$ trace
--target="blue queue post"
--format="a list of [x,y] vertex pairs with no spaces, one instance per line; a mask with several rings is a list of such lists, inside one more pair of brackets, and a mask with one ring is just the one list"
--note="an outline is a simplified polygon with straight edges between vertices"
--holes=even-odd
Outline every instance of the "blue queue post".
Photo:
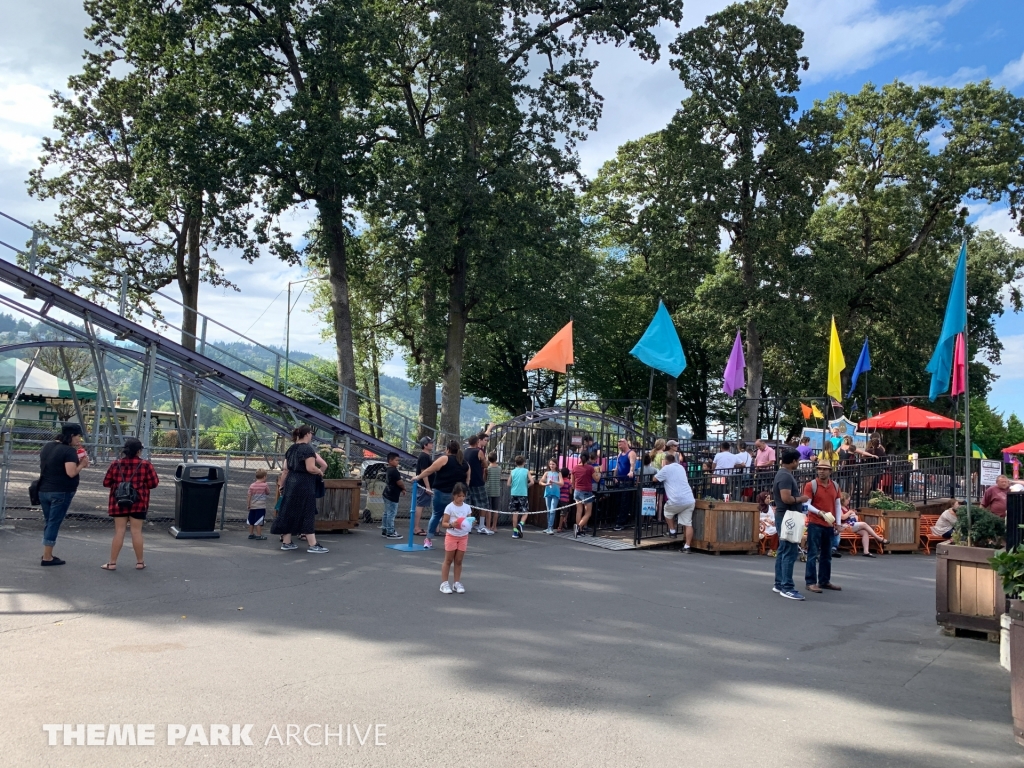
[[414,529],[418,484],[414,482],[412,486],[410,516],[408,542],[401,544],[394,544],[386,545],[386,548],[406,552],[427,551],[423,545],[414,543]]

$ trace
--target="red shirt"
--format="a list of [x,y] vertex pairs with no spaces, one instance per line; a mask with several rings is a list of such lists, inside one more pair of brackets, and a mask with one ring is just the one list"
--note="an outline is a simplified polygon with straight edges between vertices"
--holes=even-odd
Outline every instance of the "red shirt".
[[[803,490],[803,495],[811,497],[809,503],[817,509],[835,514],[836,504],[840,497],[840,490],[834,481],[830,479],[827,484],[819,480],[817,482],[817,492],[812,494],[812,483],[808,481]],[[812,512],[808,512],[806,523],[827,527],[834,527],[821,516]]]
[[572,469],[573,483],[573,489],[589,493],[593,491],[593,475],[595,467],[589,464],[579,464]]
[[1005,518],[1006,514],[1007,498],[1007,490],[1002,489],[997,486],[992,486],[986,489],[981,502],[981,506],[997,516]]
[[[139,457],[121,459],[112,463],[108,469],[103,481],[103,486],[110,488],[110,495],[108,501],[108,515],[115,516],[146,512],[148,508],[151,489],[157,487],[159,481],[151,463]],[[115,490],[118,484],[126,480],[131,482],[137,493],[137,501],[129,507],[122,507],[118,505],[114,497]]]

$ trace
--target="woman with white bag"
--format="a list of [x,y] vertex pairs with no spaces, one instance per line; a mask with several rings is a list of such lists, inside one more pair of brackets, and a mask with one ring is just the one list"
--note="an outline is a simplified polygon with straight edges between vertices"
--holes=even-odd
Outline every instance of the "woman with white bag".
[[775,503],[775,521],[779,534],[779,548],[776,555],[774,591],[791,600],[805,600],[804,596],[796,590],[793,580],[793,572],[799,551],[799,543],[803,534],[804,516],[801,512],[801,506],[809,500],[807,496],[799,495],[799,485],[792,473],[800,461],[800,454],[794,449],[788,449],[782,452],[779,469],[776,473],[773,485],[772,496]]

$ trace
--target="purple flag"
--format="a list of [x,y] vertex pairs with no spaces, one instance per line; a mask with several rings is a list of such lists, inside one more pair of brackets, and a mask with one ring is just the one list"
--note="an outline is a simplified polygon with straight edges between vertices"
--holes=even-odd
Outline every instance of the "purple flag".
[[737,389],[745,388],[745,363],[741,335],[738,331],[724,375],[723,389],[728,396],[732,397]]

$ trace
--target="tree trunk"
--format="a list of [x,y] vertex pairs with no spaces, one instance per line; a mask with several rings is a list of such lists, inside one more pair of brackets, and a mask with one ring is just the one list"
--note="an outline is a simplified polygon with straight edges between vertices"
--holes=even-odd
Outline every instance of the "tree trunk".
[[[763,376],[763,351],[756,324],[753,320],[748,320],[746,328],[745,360],[747,369],[746,392],[760,397],[762,388]],[[760,400],[748,397],[744,406],[743,439],[749,443],[757,439],[760,435],[759,422]]]
[[466,304],[468,254],[464,243],[459,243],[455,249],[454,262],[449,285],[448,323],[442,380],[440,439],[443,442],[460,438],[461,398],[461,372],[463,361],[468,314]]
[[[340,419],[347,424],[359,428],[359,411],[354,350],[347,267],[346,241],[347,235],[344,223],[342,209],[332,201],[319,201],[318,208],[323,234],[326,240],[326,252],[328,265],[337,361]],[[349,396],[343,395],[346,388]]]
[[378,426],[378,437],[384,439],[384,422],[382,412],[381,399],[379,363],[377,354],[375,334],[371,338],[371,362],[374,390],[375,421]]
[[[201,226],[203,215],[202,197],[187,206],[182,223],[182,236],[178,241],[176,251],[176,276],[183,307],[181,334],[181,345],[191,351],[196,351],[198,296],[201,268]],[[196,389],[183,384],[181,388],[180,417],[183,424],[179,424],[179,447],[187,448],[195,425],[195,416],[198,406],[198,393]]]
[[665,412],[666,426],[666,439],[678,439],[678,380],[671,376],[667,376],[666,387]]
[[[426,380],[421,379],[419,400],[418,419],[420,424],[418,437],[430,436],[435,437],[437,430],[437,381],[431,378]],[[428,367],[428,363],[421,363],[421,370],[425,371]]]

